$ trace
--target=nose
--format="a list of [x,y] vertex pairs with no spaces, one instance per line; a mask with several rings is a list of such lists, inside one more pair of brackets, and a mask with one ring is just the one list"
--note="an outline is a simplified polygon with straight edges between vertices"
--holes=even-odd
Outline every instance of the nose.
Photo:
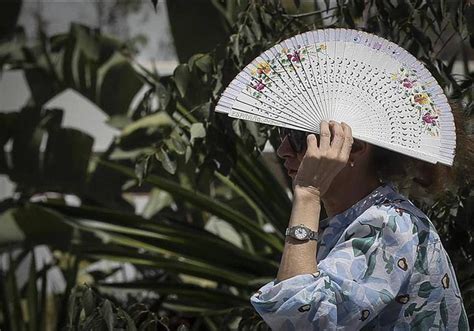
[[289,158],[294,158],[297,156],[295,151],[292,148],[288,140],[288,137],[285,137],[281,143],[277,150],[277,154],[279,157],[284,159]]

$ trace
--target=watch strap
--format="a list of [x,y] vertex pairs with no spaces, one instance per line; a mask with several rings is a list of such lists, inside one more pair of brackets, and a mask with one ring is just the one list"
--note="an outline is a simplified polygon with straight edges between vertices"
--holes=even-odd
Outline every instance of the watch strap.
[[[299,225],[298,225],[286,228],[285,235],[288,236],[289,236],[295,239],[303,241],[310,240],[319,240],[319,233],[316,231],[314,231],[307,227],[302,224],[301,224]],[[293,235],[292,230],[293,232],[293,229],[301,228],[301,227],[305,228],[308,233],[308,235],[307,239],[302,240]]]

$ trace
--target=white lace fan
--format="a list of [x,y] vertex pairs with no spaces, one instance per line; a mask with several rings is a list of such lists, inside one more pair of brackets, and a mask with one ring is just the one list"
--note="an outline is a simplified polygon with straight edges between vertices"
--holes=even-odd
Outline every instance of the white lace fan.
[[243,69],[224,91],[216,107],[216,111],[226,113],[231,117],[319,134],[320,120],[344,121],[351,126],[354,138],[432,163],[438,162],[452,166],[456,142],[454,119],[446,97],[439,85],[422,63],[404,49],[393,43],[377,36],[360,31],[345,29],[322,29],[304,33],[286,40],[264,52]]

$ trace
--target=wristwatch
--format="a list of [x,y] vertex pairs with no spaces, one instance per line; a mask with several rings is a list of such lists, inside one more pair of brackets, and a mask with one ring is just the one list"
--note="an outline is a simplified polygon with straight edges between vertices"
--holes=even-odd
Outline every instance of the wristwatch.
[[286,235],[301,241],[312,240],[318,240],[318,232],[314,231],[307,227],[302,224],[294,226],[293,226],[286,229],[285,234]]

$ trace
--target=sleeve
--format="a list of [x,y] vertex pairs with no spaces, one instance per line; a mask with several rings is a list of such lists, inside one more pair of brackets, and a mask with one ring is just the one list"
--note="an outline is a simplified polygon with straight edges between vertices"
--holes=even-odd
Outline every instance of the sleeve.
[[335,329],[339,327],[347,327],[354,330],[363,328],[380,313],[379,320],[388,325],[395,323],[402,305],[408,301],[408,286],[415,258],[417,236],[409,214],[399,214],[394,209],[384,210],[372,206],[363,214],[348,226],[335,246],[324,260],[320,261],[317,273],[299,275],[279,282],[273,281],[265,285],[251,297],[251,303],[272,330],[316,330]]

